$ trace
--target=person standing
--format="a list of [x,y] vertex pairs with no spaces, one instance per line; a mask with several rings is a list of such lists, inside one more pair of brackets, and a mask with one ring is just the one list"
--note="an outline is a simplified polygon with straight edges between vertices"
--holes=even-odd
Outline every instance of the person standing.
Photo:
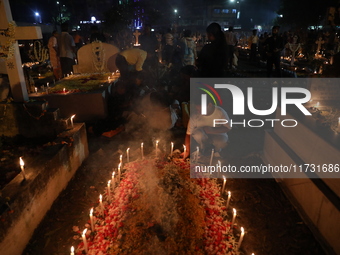
[[210,42],[203,47],[199,54],[197,59],[196,64],[198,68],[200,78],[201,77],[224,77],[227,63],[227,47],[225,38],[220,25],[217,23],[211,23],[206,30],[208,39]]
[[266,55],[267,61],[267,77],[272,77],[273,71],[273,64],[275,67],[275,72],[274,72],[276,77],[281,77],[280,59],[281,55],[281,51],[283,50],[284,46],[283,39],[279,35],[279,26],[273,26],[272,31],[272,36],[268,37],[264,43],[264,50]]
[[192,65],[196,64],[195,63],[196,57],[197,59],[196,45],[192,37],[191,36],[191,31],[189,30],[185,30],[184,33],[184,37],[181,39],[183,47],[184,47],[184,52],[182,62],[183,66]]
[[75,43],[72,36],[68,33],[68,23],[62,23],[61,28],[62,32],[59,38],[59,42],[60,60],[62,72],[62,75],[65,76],[73,71],[73,68],[75,56],[75,52],[76,48],[75,47]]
[[250,61],[256,62],[257,51],[259,42],[259,37],[257,35],[257,29],[254,29],[252,32],[252,34],[249,39],[250,50]]
[[234,30],[233,26],[230,26],[228,31],[225,35],[225,37],[227,45],[227,61],[229,69],[232,69],[233,63],[234,52],[234,48],[236,47],[238,42],[236,36],[235,32],[234,34]]
[[53,69],[54,76],[56,80],[60,80],[61,78],[61,68],[59,56],[58,42],[57,41],[58,33],[55,29],[52,33],[52,36],[49,38],[48,45],[49,52],[51,65]]

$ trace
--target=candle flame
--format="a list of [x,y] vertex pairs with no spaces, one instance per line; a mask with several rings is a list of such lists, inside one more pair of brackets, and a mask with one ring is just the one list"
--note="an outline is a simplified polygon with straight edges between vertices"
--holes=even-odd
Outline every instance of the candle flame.
[[143,147],[143,141],[141,144],[141,147]]
[[87,227],[85,230],[84,228],[83,235],[84,236],[85,236],[87,231]]
[[91,208],[90,212],[90,216],[93,216],[93,208]]
[[130,148],[126,148],[128,149],[125,151],[129,152]]
[[111,180],[109,180],[108,183],[109,186],[111,184]]
[[186,147],[187,146],[183,145],[184,151],[186,151]]
[[22,157],[18,158],[20,159],[20,166],[24,166],[24,160],[23,162]]
[[197,145],[196,150],[197,148],[197,152],[199,152],[199,147]]
[[73,120],[73,119],[76,115],[75,114],[71,116],[71,120]]
[[156,141],[156,145],[158,145],[159,141],[157,139]]
[[100,193],[99,197],[99,201],[102,202],[102,195]]
[[228,192],[228,196],[231,196],[231,192],[229,190]]
[[237,212],[235,208],[233,208],[233,213],[235,216]]
[[241,235],[244,235],[244,229],[245,228],[241,227]]
[[71,253],[74,253],[74,247],[72,245],[71,249]]
[[253,252],[252,255],[255,255]]
[[[223,175],[224,183],[226,181],[226,177],[224,176]],[[218,161],[219,163],[221,162],[219,161]]]
[[120,158],[120,162],[122,159],[123,155],[121,153]]
[[115,175],[115,172],[113,172],[112,175],[113,179]]
[[119,163],[118,166],[118,170],[122,169],[121,168],[121,163]]

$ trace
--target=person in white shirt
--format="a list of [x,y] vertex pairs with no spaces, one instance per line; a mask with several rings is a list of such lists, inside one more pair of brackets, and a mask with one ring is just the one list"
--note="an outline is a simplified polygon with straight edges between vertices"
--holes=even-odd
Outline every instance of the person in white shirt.
[[61,67],[63,76],[65,76],[73,71],[73,67],[74,63],[76,49],[75,47],[75,43],[73,38],[68,32],[68,23],[63,23],[61,26],[62,33],[59,37],[58,46],[59,44],[59,54]]
[[225,35],[226,39],[227,47],[227,53],[228,59],[227,61],[230,69],[232,68],[233,64],[234,53],[234,49],[237,45],[238,41],[234,32],[234,30],[233,26],[230,26],[228,30]]
[[[190,156],[190,138],[196,143],[202,153],[208,155],[209,151],[213,148],[215,153],[215,157],[220,157],[219,152],[220,154],[221,150],[227,146],[228,138],[228,133],[231,129],[229,123],[229,117],[226,111],[222,108],[213,104],[213,103],[208,96],[207,115],[201,115],[201,101],[193,102],[196,112],[191,115],[188,125],[186,134],[185,143],[187,149],[189,152],[185,155]],[[224,124],[219,124],[214,127],[214,119],[223,119],[228,120],[228,123]]]

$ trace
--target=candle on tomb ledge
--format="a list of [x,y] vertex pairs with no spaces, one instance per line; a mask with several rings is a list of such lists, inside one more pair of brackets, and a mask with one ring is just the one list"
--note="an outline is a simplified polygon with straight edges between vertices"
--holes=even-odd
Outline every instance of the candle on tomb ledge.
[[87,228],[85,229],[84,230],[82,234],[82,237],[84,245],[85,253],[87,254],[88,253],[88,249],[86,237]]
[[228,209],[231,197],[231,193],[232,192],[228,191],[228,196],[227,200],[226,209]]
[[112,179],[111,181],[112,187],[113,192],[115,188],[115,172],[112,173]]
[[126,152],[127,158],[127,163],[129,163],[129,152],[130,148],[127,148]]
[[210,160],[210,165],[211,167],[212,163],[214,155],[214,149],[212,149]]
[[144,159],[144,145],[145,144],[141,143],[141,155],[143,161]]
[[91,229],[93,233],[94,231],[94,225],[93,212],[93,208],[91,208],[89,216],[90,216]]
[[223,184],[221,192],[222,196],[223,195],[225,188],[226,182],[226,178],[227,177],[223,176]]
[[19,160],[22,173],[24,181],[26,179],[24,167],[24,160],[23,162],[22,157],[20,157]]
[[171,147],[170,156],[174,155],[173,154],[174,147],[174,143],[172,141],[171,143]]
[[63,93],[66,93],[66,88],[63,88]]
[[74,247],[72,245],[71,250],[71,251],[70,255],[75,255],[74,252]]
[[49,88],[49,82],[46,83],[47,88]]
[[245,228],[241,227],[241,235],[238,243],[237,250],[239,250],[241,246],[244,236],[245,232],[244,233],[244,229]]
[[38,89],[39,88],[35,87],[35,93],[37,94],[39,93],[37,93]]
[[183,157],[184,161],[185,160],[187,155],[185,154],[187,154],[187,150],[185,145],[183,145],[184,150]]
[[71,70],[71,75],[73,75],[73,72]]
[[107,189],[108,197],[110,200],[111,194],[111,180],[109,180],[107,185]]
[[70,119],[71,123],[71,127],[74,128],[74,124],[73,120],[75,116],[75,114],[71,116]]
[[67,74],[67,78],[68,77],[71,75]]
[[122,163],[118,164],[118,180],[120,183],[121,175],[121,164]]
[[103,197],[101,193],[99,196],[99,204],[101,213],[104,215],[104,210],[103,201]]
[[157,159],[158,153],[158,145],[159,141],[157,139],[156,142],[156,146],[155,153]]
[[232,229],[233,227],[234,226],[237,214],[237,212],[235,208],[233,208],[233,216],[231,226]]
[[123,155],[121,153],[120,158],[120,163],[122,166],[122,161]]

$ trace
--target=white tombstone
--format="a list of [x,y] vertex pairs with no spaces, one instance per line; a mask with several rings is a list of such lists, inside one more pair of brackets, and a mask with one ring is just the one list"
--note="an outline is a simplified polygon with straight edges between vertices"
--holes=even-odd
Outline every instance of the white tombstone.
[[[14,101],[18,102],[27,101],[28,97],[22,66],[21,58],[19,53],[18,40],[26,40],[41,39],[42,37],[41,28],[33,26],[31,27],[18,27],[14,26],[14,35],[0,35],[0,45],[3,46],[8,43],[10,38],[14,39],[12,47],[13,51],[13,55],[9,58],[4,59],[3,61],[6,67],[6,73],[8,74],[12,93]],[[0,3],[0,32],[8,31],[11,26],[13,29],[13,21],[10,6],[8,0],[2,0]],[[5,73],[5,70],[1,70]]]
[[115,46],[107,43],[97,42],[93,42],[82,47],[78,50],[77,55],[77,60],[78,58],[77,65],[73,66],[74,73],[88,73],[113,72],[117,70],[116,64],[115,63],[116,57],[119,53],[119,49]]

